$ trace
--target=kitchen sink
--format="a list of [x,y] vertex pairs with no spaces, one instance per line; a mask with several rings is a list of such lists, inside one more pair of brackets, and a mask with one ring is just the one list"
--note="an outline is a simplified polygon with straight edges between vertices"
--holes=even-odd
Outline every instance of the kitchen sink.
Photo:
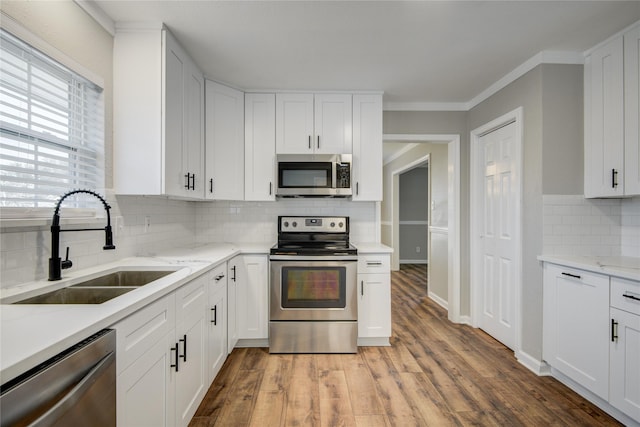
[[12,304],[100,304],[138,288],[175,272],[175,270],[123,270],[108,273],[102,276],[97,277],[80,282],[67,287],[17,301]]

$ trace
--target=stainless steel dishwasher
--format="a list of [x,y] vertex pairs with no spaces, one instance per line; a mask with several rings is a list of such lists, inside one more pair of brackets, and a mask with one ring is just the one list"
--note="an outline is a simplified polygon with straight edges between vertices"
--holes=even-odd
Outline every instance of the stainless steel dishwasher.
[[114,330],[105,329],[86,339],[0,387],[0,426],[6,426],[116,426],[116,338]]

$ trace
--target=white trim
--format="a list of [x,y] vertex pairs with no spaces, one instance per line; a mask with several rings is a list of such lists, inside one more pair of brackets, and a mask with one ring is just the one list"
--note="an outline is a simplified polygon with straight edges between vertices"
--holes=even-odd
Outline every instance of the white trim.
[[411,225],[428,226],[430,222],[426,221],[398,221],[399,225]]
[[383,161],[383,166],[390,163],[398,158],[418,145],[418,143],[407,143],[406,146],[397,151]]
[[428,260],[424,259],[401,259],[399,262],[399,264],[413,264],[424,265],[428,265]]
[[470,194],[470,273],[471,323],[474,327],[478,327],[482,309],[480,305],[483,299],[478,291],[477,281],[480,276],[482,258],[479,254],[481,246],[480,229],[481,231],[480,216],[475,213],[482,210],[481,200],[483,180],[478,178],[484,171],[480,164],[482,157],[478,147],[480,138],[492,129],[496,129],[509,122],[516,123],[514,156],[518,170],[516,171],[518,182],[518,200],[515,207],[515,215],[518,220],[515,230],[514,242],[518,252],[514,258],[517,264],[515,268],[515,301],[514,328],[515,340],[513,349],[515,354],[521,353],[522,343],[521,327],[522,323],[522,299],[521,301],[523,279],[522,274],[522,229],[523,225],[522,216],[523,192],[523,158],[522,154],[523,140],[523,108],[520,107],[471,131],[470,138],[470,179],[471,183]]
[[75,3],[82,9],[91,17],[104,29],[112,36],[115,36],[116,30],[115,22],[92,0],[74,0]]
[[611,42],[612,40],[622,36],[627,32],[631,30],[640,25],[640,21],[636,21],[636,22],[623,29],[616,33],[594,46],[585,51],[583,54],[584,57],[591,55],[593,51]]
[[459,138],[459,135],[451,134],[383,134],[383,142],[420,142],[441,143],[445,144],[451,142],[456,138]]
[[432,300],[437,304],[442,307],[446,310],[448,311],[448,302],[439,296],[434,293],[430,291],[428,293],[428,297]]
[[446,235],[449,233],[449,228],[447,227],[429,226],[429,232],[437,234]]
[[467,325],[472,326],[471,324],[471,320],[470,316],[466,315],[463,315],[459,316],[459,321],[458,323]]
[[383,346],[387,347],[390,346],[389,337],[358,337],[357,340],[357,346]]
[[545,362],[536,358],[521,350],[520,350],[515,353],[516,360],[528,369],[535,374],[539,376],[547,376],[551,375],[551,367]]
[[468,102],[383,102],[383,111],[468,111]]
[[[575,65],[584,64],[584,58],[586,53],[569,51],[541,51],[521,64],[476,96],[470,100],[465,102],[385,102],[383,105],[383,111],[468,111],[495,94],[536,67],[542,64],[562,64]],[[630,28],[637,24],[633,24]]]
[[0,10],[0,20],[2,28],[33,47],[95,84],[101,88],[105,87],[104,79],[78,62],[62,51],[58,49],[25,27],[9,15]]

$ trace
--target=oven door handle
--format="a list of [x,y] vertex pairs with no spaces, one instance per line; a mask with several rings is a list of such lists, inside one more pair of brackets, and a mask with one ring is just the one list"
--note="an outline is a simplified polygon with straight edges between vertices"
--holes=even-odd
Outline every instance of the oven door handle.
[[325,255],[319,256],[291,255],[270,255],[270,260],[273,261],[350,261],[357,262],[357,255]]

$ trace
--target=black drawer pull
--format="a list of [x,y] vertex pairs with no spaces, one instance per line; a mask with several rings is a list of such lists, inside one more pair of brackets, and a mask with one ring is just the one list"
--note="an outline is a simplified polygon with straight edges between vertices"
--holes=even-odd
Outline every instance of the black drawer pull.
[[180,342],[183,342],[183,355],[180,355],[180,359],[181,357],[185,363],[187,360],[187,336],[188,335],[184,334],[182,339],[179,339]]
[[225,277],[225,275],[224,274],[220,274],[220,275],[215,276],[214,280],[217,282],[221,280],[221,279]]
[[562,276],[563,275],[574,278],[579,279],[581,279],[581,276],[580,275],[576,275],[569,273],[562,272]]
[[212,308],[211,307],[211,311],[213,311],[213,320],[211,320],[211,323],[213,323],[215,327],[217,324],[217,305]]
[[623,297],[631,299],[636,301],[640,301],[640,297],[639,297],[632,295],[627,294],[623,294]]
[[176,343],[174,348],[173,346],[171,349],[172,352],[175,351],[175,364],[171,364],[170,367],[174,367],[176,372],[180,371],[179,370],[179,348],[178,343]]
[[618,322],[617,322],[613,319],[611,319],[611,342],[615,342],[618,340],[617,329]]

